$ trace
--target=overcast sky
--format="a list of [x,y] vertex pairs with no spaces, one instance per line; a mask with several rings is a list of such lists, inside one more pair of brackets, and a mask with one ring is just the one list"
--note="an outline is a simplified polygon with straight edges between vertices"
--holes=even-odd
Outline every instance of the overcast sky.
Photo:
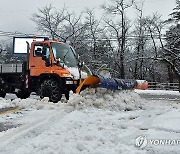
[[[41,8],[49,4],[53,4],[57,9],[61,9],[65,5],[69,10],[73,10],[76,12],[81,12],[85,7],[100,9],[99,6],[104,3],[110,1],[108,0],[0,0],[1,5],[0,6],[0,31],[14,32],[16,31],[24,33],[36,33],[35,30],[35,26],[30,19],[31,18],[33,13],[37,13],[38,8]],[[154,12],[157,12],[161,14],[163,19],[167,19],[169,14],[170,14],[175,6],[175,0],[145,0],[144,7],[145,15],[150,15]],[[135,14],[135,12],[131,12],[130,16],[134,14]],[[101,13],[100,11],[98,15],[100,17]],[[144,1],[142,0],[137,0],[140,1]]]

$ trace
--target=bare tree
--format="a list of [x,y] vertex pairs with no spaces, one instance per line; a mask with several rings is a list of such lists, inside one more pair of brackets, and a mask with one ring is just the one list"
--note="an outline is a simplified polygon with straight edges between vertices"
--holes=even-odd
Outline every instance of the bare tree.
[[133,75],[135,79],[138,78],[143,79],[144,77],[143,75],[144,59],[142,58],[139,59],[139,57],[143,57],[145,56],[144,51],[145,53],[145,44],[146,44],[148,39],[146,35],[146,29],[144,21],[143,12],[143,3],[141,7],[139,7],[136,5],[135,4],[136,11],[137,9],[139,16],[138,14],[137,21],[135,23],[135,31],[134,29],[133,34],[135,37],[133,42],[136,42],[134,43],[135,49],[135,54],[133,53],[134,57],[135,55],[134,67],[134,71]]
[[88,31],[89,37],[92,41],[93,55],[96,60],[96,52],[97,42],[99,38],[100,40],[100,35],[102,31],[102,29],[100,27],[100,20],[98,20],[95,18],[94,11],[91,9],[87,9],[86,14],[87,14],[86,19],[86,23],[88,26]]
[[158,76],[164,73],[160,70],[164,67],[160,60],[153,60],[157,58],[157,59],[161,57],[162,53],[162,49],[164,48],[164,44],[162,31],[164,27],[164,21],[161,20],[161,15],[160,15],[156,13],[151,16],[148,16],[143,19],[144,21],[146,31],[146,35],[147,35],[149,39],[148,40],[150,46],[148,54],[152,57],[154,57],[148,61],[150,63],[148,63],[150,67],[148,67],[149,71],[149,73],[154,81],[155,81],[159,78],[160,79]]
[[68,39],[73,44],[84,31],[84,29],[85,29],[87,25],[81,22],[82,16],[82,12],[80,15],[76,15],[74,12],[70,13],[67,9],[66,11],[66,15],[64,16],[66,16],[63,24],[61,28],[61,29],[58,30],[59,34],[59,37],[61,37],[65,43]]
[[38,13],[34,13],[32,17],[32,21],[34,21],[37,25],[37,30],[45,33],[50,33],[50,34],[53,39],[58,36],[60,35],[58,34],[57,33],[58,29],[62,26],[62,24],[66,17],[65,15],[65,11],[64,7],[63,9],[59,11],[51,5],[47,6],[43,7],[45,8],[39,9],[37,10],[39,11]]
[[[104,21],[114,34],[115,38],[116,37],[118,44],[117,55],[115,60],[115,64],[118,68],[120,71],[120,78],[125,78],[125,71],[124,60],[126,45],[126,37],[128,30],[128,21],[126,15],[126,10],[132,6],[134,2],[134,0],[131,0],[129,4],[125,3],[125,0],[111,0],[112,4],[108,5],[110,6],[102,5],[103,10],[107,13],[111,15],[111,18],[111,19],[107,18],[107,16],[106,16]],[[112,19],[112,17],[113,17],[115,18]],[[117,19],[116,21],[114,20]]]
[[86,32],[88,37],[88,39],[90,44],[89,45],[91,52],[91,66],[93,69],[94,70],[98,69],[99,66],[103,64],[103,56],[105,56],[101,53],[102,49],[103,41],[101,40],[103,36],[103,30],[101,26],[101,19],[97,19],[95,16],[94,10],[92,9],[88,9],[87,7],[86,11],[85,22],[87,26]]
[[55,37],[60,39],[64,42],[67,42],[65,41],[69,40],[73,43],[77,38],[83,31],[83,28],[87,25],[82,24],[81,21],[82,15],[81,13],[78,17],[74,12],[72,13],[70,13],[67,9],[63,8],[62,10],[58,10],[54,7],[51,5],[50,5],[38,10],[40,11],[39,12],[33,14],[32,19],[37,25],[37,30],[41,31],[42,32],[50,34],[53,39],[55,38]]

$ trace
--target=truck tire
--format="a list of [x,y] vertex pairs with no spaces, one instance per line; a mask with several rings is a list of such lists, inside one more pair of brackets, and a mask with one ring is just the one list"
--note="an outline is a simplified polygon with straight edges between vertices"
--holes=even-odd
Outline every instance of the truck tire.
[[6,93],[2,90],[0,90],[0,97],[3,97],[3,99],[6,95]]
[[24,90],[21,91],[20,89],[16,94],[17,97],[23,99],[25,99],[29,97],[30,96],[30,92],[26,90],[22,91]]
[[49,97],[49,101],[54,102],[52,103],[56,103],[61,100],[62,96],[62,93],[60,89],[61,85],[57,84],[59,83],[54,80],[50,79],[46,80],[44,80],[41,85],[40,87],[39,94],[41,98],[48,97]]
[[4,89],[4,82],[2,78],[0,78],[0,97],[3,97],[3,99],[6,95],[6,93]]

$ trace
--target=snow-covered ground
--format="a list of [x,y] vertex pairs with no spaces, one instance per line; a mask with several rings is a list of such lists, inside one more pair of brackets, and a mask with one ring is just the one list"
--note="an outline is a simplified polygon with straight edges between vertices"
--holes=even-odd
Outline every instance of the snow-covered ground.
[[[4,112],[0,113],[0,154],[80,154],[78,153],[87,154],[85,153],[94,154],[134,154],[155,153],[160,154],[175,153],[180,154],[180,101],[160,100],[149,100],[141,99],[138,93],[150,93],[149,91],[122,91],[114,92],[102,89],[90,89],[82,92],[81,95],[71,94],[70,100],[66,103],[60,102],[56,104],[49,102],[47,98],[40,100],[39,97],[32,95],[30,98],[23,100],[17,98],[13,95],[7,95],[5,99],[0,98],[0,109],[8,108],[12,107],[14,112]],[[165,91],[151,91],[151,94],[155,93],[156,95],[166,93]],[[170,92],[176,96],[180,94],[177,92]]]
[[164,90],[135,90],[137,93],[141,94],[145,94],[158,95],[169,95],[180,96],[180,93],[178,91],[174,91],[166,90],[168,91]]

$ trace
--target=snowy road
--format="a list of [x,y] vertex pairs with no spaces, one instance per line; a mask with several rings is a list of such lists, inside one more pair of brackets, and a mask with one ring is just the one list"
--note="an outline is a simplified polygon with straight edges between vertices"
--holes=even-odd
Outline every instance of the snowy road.
[[[68,103],[63,103],[53,104],[46,99],[40,100],[37,98],[31,98],[24,100],[19,99],[11,100],[13,96],[9,96],[5,99],[0,98],[0,107],[3,114],[0,114],[0,125],[3,128],[8,127],[10,128],[0,132],[0,154],[54,154],[77,154],[81,153],[98,154],[115,154],[124,153],[135,154],[168,153],[180,153],[180,102],[176,101],[162,100],[148,100],[142,99],[135,93],[131,91],[127,92],[114,93],[105,91],[99,91],[97,92],[92,91],[82,93],[81,96],[73,95]],[[13,112],[6,112],[4,108],[15,107],[18,105],[19,109]],[[136,139],[141,136],[145,138],[140,142]],[[172,92],[171,96],[179,94]],[[160,96],[166,92],[159,92]],[[163,140],[164,145],[158,140]],[[136,144],[140,147],[135,146],[135,140]],[[174,144],[170,144],[172,140]],[[140,91],[139,93],[144,93]],[[158,95],[156,90],[156,95]]]
[[180,99],[180,96],[166,95],[158,95],[144,94],[140,94],[141,97],[148,100],[165,100],[174,101],[178,101],[179,103]]
[[146,90],[146,92],[144,92],[140,91],[139,93],[140,97],[145,99],[148,100],[164,100],[175,101],[180,102],[180,92],[178,95],[178,92],[174,91],[176,92],[171,91],[167,92],[169,91],[163,92],[162,90],[158,92],[161,92],[159,93],[158,93],[154,90]]

